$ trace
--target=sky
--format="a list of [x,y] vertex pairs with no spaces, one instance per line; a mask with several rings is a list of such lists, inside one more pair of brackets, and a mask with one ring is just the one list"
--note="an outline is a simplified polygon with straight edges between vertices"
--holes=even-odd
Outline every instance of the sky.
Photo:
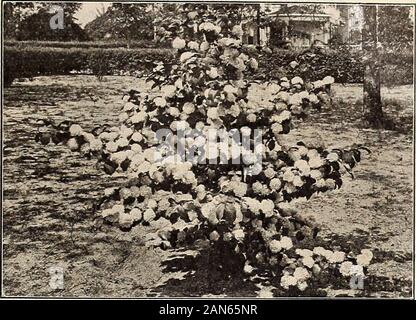
[[107,9],[111,4],[111,2],[103,2],[97,3],[91,2],[87,2],[82,4],[82,6],[79,11],[74,16],[78,19],[78,23],[82,26],[84,26],[89,22],[93,20],[97,17],[97,10],[102,11],[103,9]]

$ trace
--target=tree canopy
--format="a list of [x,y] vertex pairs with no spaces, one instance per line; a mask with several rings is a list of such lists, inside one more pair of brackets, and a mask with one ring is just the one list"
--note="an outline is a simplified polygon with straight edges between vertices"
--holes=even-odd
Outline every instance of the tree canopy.
[[114,3],[105,13],[99,16],[84,27],[86,31],[93,39],[102,39],[109,37],[113,39],[123,39],[128,41],[135,40],[148,40],[153,39],[153,24],[154,16],[151,8],[152,4],[130,3]]
[[[5,39],[30,40],[54,40],[58,41],[83,40],[87,40],[87,36],[83,29],[77,24],[74,16],[81,6],[81,3],[75,3],[57,2],[53,3],[37,2],[9,2],[4,4],[5,30]],[[49,24],[50,18],[56,13],[53,9],[54,5],[63,8],[64,22],[64,29],[60,29],[52,30]]]

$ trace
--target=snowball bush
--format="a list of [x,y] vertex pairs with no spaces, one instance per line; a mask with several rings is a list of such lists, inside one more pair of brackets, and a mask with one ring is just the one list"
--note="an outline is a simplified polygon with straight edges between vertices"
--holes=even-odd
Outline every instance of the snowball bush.
[[[129,179],[125,186],[106,190],[102,200],[98,218],[127,230],[138,224],[156,224],[159,228],[157,232],[146,235],[147,244],[164,248],[208,244],[215,248],[227,246],[237,257],[243,257],[242,271],[252,274],[266,269],[279,279],[282,289],[296,288],[303,292],[310,284],[312,279],[329,270],[347,276],[362,272],[355,265],[367,267],[373,255],[367,250],[356,257],[345,252],[328,250],[320,247],[304,248],[303,244],[317,236],[315,222],[300,215],[291,204],[291,200],[342,187],[341,174],[355,166],[360,159],[360,149],[338,150],[324,150],[318,147],[309,147],[300,142],[293,146],[286,145],[282,137],[290,132],[293,119],[304,117],[308,109],[318,109],[326,95],[325,85],[334,82],[329,78],[307,84],[299,77],[259,84],[257,89],[266,94],[252,97],[249,88],[254,84],[245,80],[244,74],[254,70],[259,66],[240,42],[241,29],[223,23],[223,16],[211,8],[197,5],[183,8],[183,16],[170,27],[163,28],[177,53],[177,65],[156,64],[148,80],[159,90],[156,98],[131,91],[120,114],[120,127],[101,127],[89,134],[78,125],[65,122],[53,127],[52,133],[42,133],[37,137],[40,142],[47,144],[51,135],[54,143],[65,143],[73,151],[78,151],[83,155],[97,157],[100,168],[110,175],[124,174]],[[210,129],[223,130],[232,138],[232,132],[252,137],[254,129],[262,129],[260,148],[261,164],[253,159],[241,143],[234,143],[231,152],[228,144],[209,140],[206,134]],[[174,152],[157,138],[157,132],[162,129],[169,130],[167,146],[184,146],[184,153]],[[189,159],[189,153],[194,152],[197,146],[196,157]],[[224,263],[234,257],[224,257]]]

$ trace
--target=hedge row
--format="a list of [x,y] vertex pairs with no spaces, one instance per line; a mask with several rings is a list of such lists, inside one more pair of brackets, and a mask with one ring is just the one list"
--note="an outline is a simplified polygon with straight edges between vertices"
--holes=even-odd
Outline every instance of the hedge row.
[[[275,50],[271,53],[261,54],[259,58],[260,69],[258,73],[267,79],[280,78],[284,76],[290,77],[299,76],[308,81],[314,81],[323,78],[328,75],[334,77],[337,82],[346,83],[359,83],[363,81],[363,66],[359,57],[357,54],[352,54],[347,51],[338,51],[326,49],[316,48],[301,51],[287,50]],[[296,67],[290,67],[290,63],[294,61],[298,62]]]
[[9,40],[5,40],[4,45],[8,47],[17,47],[22,48],[31,47],[54,48],[99,48],[103,49],[120,48],[140,49],[145,48],[157,48],[166,47],[166,44],[162,44],[147,40],[135,40],[130,42],[124,41],[66,41],[68,42],[60,41],[39,41],[31,40],[25,41]]
[[[35,47],[17,45],[15,46],[6,46],[4,52],[4,80],[6,85],[10,84],[15,78],[32,77],[43,75],[65,75],[73,72],[94,74],[98,76],[119,74],[124,72],[141,74],[150,71],[155,61],[162,61],[170,64],[174,58],[173,50],[165,48],[145,48],[137,49],[115,48],[67,48]],[[259,63],[259,69],[257,73],[250,76],[257,79],[271,79],[275,78],[299,76],[309,81],[320,79],[328,75],[333,76],[337,82],[346,83],[359,83],[363,81],[363,67],[360,56],[346,51],[340,51],[316,49],[304,51],[282,50],[276,50],[271,53],[262,52],[257,55]],[[413,57],[404,56],[398,59],[396,54],[392,57],[386,54],[382,57],[385,64],[382,70],[383,81],[388,84],[410,84],[413,80]],[[293,61],[297,61],[298,65],[293,69],[289,64]]]
[[91,73],[99,76],[106,75],[115,74],[121,70],[126,71],[131,71],[145,72],[151,69],[153,61],[161,61],[168,62],[173,59],[172,50],[168,49],[119,49],[53,48],[25,47],[27,48],[13,47],[5,47],[4,52],[4,65],[5,85],[9,84],[14,78],[33,77],[43,75],[65,75],[74,72],[78,72]]

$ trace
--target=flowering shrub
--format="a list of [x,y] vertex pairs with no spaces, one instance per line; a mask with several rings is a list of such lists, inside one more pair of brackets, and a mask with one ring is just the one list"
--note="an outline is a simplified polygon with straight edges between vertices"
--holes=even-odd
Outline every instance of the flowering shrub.
[[[283,137],[291,131],[293,119],[305,117],[308,109],[318,109],[327,96],[326,87],[335,80],[331,77],[306,84],[301,77],[285,78],[257,85],[255,92],[261,97],[253,96],[253,83],[245,80],[245,74],[258,68],[258,61],[243,52],[239,38],[240,27],[223,26],[221,16],[208,7],[195,7],[183,11],[182,24],[168,31],[180,63],[156,65],[148,79],[158,91],[158,96],[145,95],[131,90],[120,115],[120,127],[101,127],[87,133],[78,125],[66,121],[38,134],[36,139],[43,144],[62,143],[85,156],[98,158],[98,166],[110,175],[123,174],[129,178],[124,187],[107,189],[104,198],[100,200],[99,220],[127,230],[138,224],[157,225],[157,232],[145,235],[147,245],[169,248],[185,245],[210,246],[219,252],[233,255],[223,257],[223,265],[235,258],[241,261],[241,270],[250,275],[266,271],[280,279],[280,288],[304,291],[315,278],[326,272],[336,273],[342,276],[361,275],[373,256],[367,249],[355,257],[348,253],[317,247],[309,250],[302,245],[315,237],[318,230],[313,220],[302,216],[291,204],[291,200],[339,188],[342,184],[341,174],[351,170],[360,160],[362,148],[324,150],[318,146],[308,146],[301,142],[293,146],[287,145]],[[210,139],[208,132],[213,129],[230,140]],[[255,144],[254,130],[261,130],[260,143]],[[237,136],[247,138],[250,142],[249,147],[237,140]],[[163,142],[157,134],[162,130],[168,131]],[[172,152],[172,147],[182,148],[184,152]],[[256,155],[261,155],[261,161],[256,161]],[[255,151],[248,150],[254,143]]]

